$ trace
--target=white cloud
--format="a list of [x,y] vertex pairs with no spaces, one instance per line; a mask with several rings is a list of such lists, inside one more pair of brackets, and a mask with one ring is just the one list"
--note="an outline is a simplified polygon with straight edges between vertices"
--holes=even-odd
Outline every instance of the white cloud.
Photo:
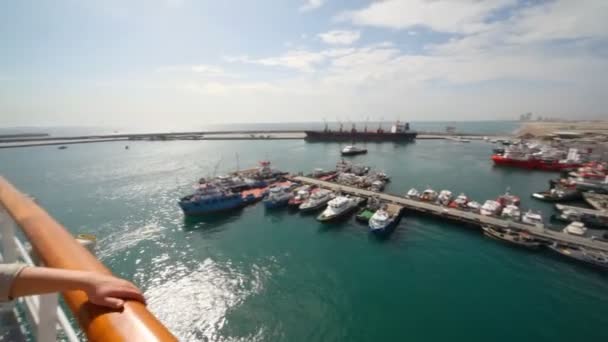
[[156,69],[159,72],[170,72],[191,73],[195,73],[210,77],[235,78],[239,77],[235,74],[227,72],[221,67],[213,65],[201,64],[196,65],[178,65],[164,66]]
[[316,9],[320,7],[324,4],[326,0],[306,0],[305,4],[303,4],[300,8],[299,6],[299,11],[304,12],[311,11]]
[[328,44],[343,45],[348,45],[352,44],[357,41],[360,37],[360,31],[338,30],[333,30],[323,33],[319,34],[318,37],[323,41]]
[[304,50],[290,50],[282,55],[274,57],[255,59],[251,58],[248,56],[225,57],[225,60],[229,62],[237,62],[249,64],[257,64],[265,66],[278,66],[293,69],[304,72],[310,72],[314,71],[315,66],[323,62],[326,58],[321,54],[311,52]]
[[404,29],[416,26],[424,26],[440,32],[467,33],[478,32],[486,29],[488,25],[486,21],[489,16],[496,11],[515,4],[517,0],[387,0],[383,1],[372,2],[369,6],[359,10],[344,12],[335,19],[349,21],[357,25],[381,27],[396,29]]

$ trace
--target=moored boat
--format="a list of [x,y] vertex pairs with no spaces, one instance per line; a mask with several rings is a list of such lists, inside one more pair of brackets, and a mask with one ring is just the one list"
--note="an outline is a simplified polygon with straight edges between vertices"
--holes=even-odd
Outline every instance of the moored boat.
[[420,193],[417,189],[413,188],[407,192],[406,197],[410,198],[411,199],[419,199],[420,195]]
[[524,214],[522,218],[522,223],[533,225],[542,225],[543,223],[542,217],[540,213],[538,213],[534,212],[530,210]]
[[561,202],[572,201],[576,200],[580,198],[580,193],[573,189],[568,189],[554,188],[547,191],[533,193],[532,196],[533,198],[545,201],[552,202]]
[[433,202],[436,201],[438,195],[437,192],[432,189],[429,188],[429,189],[424,190],[422,194],[420,196],[420,200],[429,202]]
[[596,210],[604,210],[604,211],[608,210],[608,195],[604,194],[599,194],[591,192],[586,192],[582,194],[582,195],[585,201]]
[[309,198],[312,190],[311,186],[307,185],[305,185],[297,189],[294,196],[288,200],[288,207],[291,208],[297,209],[305,200]]
[[391,212],[388,208],[379,208],[369,220],[369,228],[370,232],[379,235],[384,235],[390,233],[399,221],[400,210],[395,210]]
[[238,208],[248,204],[247,198],[245,198],[239,193],[235,193],[217,186],[217,185],[210,183],[206,184],[201,184],[194,194],[183,197],[178,203],[185,215],[204,215]]
[[437,203],[441,205],[446,206],[449,204],[452,199],[452,192],[448,190],[441,190],[437,198]]
[[451,202],[450,202],[449,206],[453,208],[467,208],[467,204],[469,201],[468,197],[463,193],[462,193],[456,197],[456,199]]
[[300,211],[305,213],[315,211],[320,209],[326,206],[326,205],[334,196],[333,192],[325,189],[319,189],[319,190],[311,194],[309,198],[304,201],[299,207]]
[[571,223],[563,229],[563,232],[572,235],[580,236],[584,236],[587,232],[587,228],[585,227],[584,223],[577,221]]
[[608,270],[608,257],[605,253],[581,247],[568,246],[563,244],[554,243],[554,244],[547,246],[552,250],[557,253],[570,259],[576,261],[581,262],[590,266],[596,267],[604,270]]
[[490,216],[496,216],[500,215],[502,208],[501,204],[499,202],[492,200],[487,200],[480,209],[480,213],[481,215]]
[[327,207],[316,219],[322,222],[327,222],[335,220],[344,217],[355,210],[362,201],[362,199],[358,197],[337,196],[337,197],[331,200],[327,203]]
[[520,221],[521,217],[521,212],[519,207],[515,205],[511,204],[509,204],[502,210],[501,217],[502,217],[509,220],[516,221]]
[[509,189],[508,188],[504,194],[499,196],[496,201],[502,206],[512,205],[519,206],[521,201],[519,197],[515,195],[511,194]]
[[265,208],[270,209],[278,208],[286,206],[293,195],[287,188],[280,186],[275,186],[270,188],[268,194],[263,200]]
[[478,212],[481,208],[481,204],[479,202],[475,201],[470,201],[466,203],[466,208],[474,212]]
[[486,236],[493,238],[515,245],[528,248],[537,248],[541,246],[541,243],[532,237],[527,234],[523,232],[517,232],[513,230],[509,229],[504,229],[487,226],[482,226],[482,230]]

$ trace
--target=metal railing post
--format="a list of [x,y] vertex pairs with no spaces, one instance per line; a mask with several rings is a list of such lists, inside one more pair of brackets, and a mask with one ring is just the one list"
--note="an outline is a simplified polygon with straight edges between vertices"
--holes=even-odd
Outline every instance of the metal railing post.
[[8,214],[3,207],[0,206],[0,221],[2,253],[2,259],[4,263],[13,263],[17,261],[17,254],[16,247],[14,243],[15,231],[15,223]]
[[56,341],[57,335],[57,331],[56,327],[57,321],[58,294],[39,295],[38,320],[38,324],[36,328],[36,340],[39,342],[52,342]]

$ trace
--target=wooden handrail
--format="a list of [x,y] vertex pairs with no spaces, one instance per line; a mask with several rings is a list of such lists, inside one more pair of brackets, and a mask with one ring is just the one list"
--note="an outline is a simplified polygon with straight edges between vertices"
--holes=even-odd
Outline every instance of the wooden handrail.
[[[0,176],[0,203],[8,212],[27,237],[38,257],[49,267],[88,271],[111,274],[110,270],[103,265],[100,261],[76,241],[68,231],[45,211],[30,199],[23,195],[11,184],[7,180]],[[127,301],[121,312],[111,310],[90,303],[85,293],[81,291],[70,291],[63,294],[65,300],[89,341],[178,341],[164,325],[140,303],[135,301]]]

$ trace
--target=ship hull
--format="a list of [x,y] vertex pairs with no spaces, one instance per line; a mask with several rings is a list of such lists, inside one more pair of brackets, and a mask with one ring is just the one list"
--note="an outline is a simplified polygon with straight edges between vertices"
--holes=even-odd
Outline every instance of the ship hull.
[[540,160],[522,160],[506,158],[500,155],[493,155],[492,159],[495,165],[501,166],[514,167],[528,169],[547,171],[560,171],[568,169],[572,169],[576,168],[580,166],[580,164],[568,163],[552,162]]
[[415,132],[393,133],[385,132],[386,133],[368,132],[335,132],[313,131],[305,131],[306,135],[306,140],[312,142],[317,141],[321,142],[326,141],[363,141],[386,142],[413,142],[418,134]]
[[235,209],[240,208],[246,205],[248,203],[240,197],[234,197],[226,200],[210,204],[194,202],[179,202],[179,205],[185,215],[190,216],[199,216],[228,211]]

